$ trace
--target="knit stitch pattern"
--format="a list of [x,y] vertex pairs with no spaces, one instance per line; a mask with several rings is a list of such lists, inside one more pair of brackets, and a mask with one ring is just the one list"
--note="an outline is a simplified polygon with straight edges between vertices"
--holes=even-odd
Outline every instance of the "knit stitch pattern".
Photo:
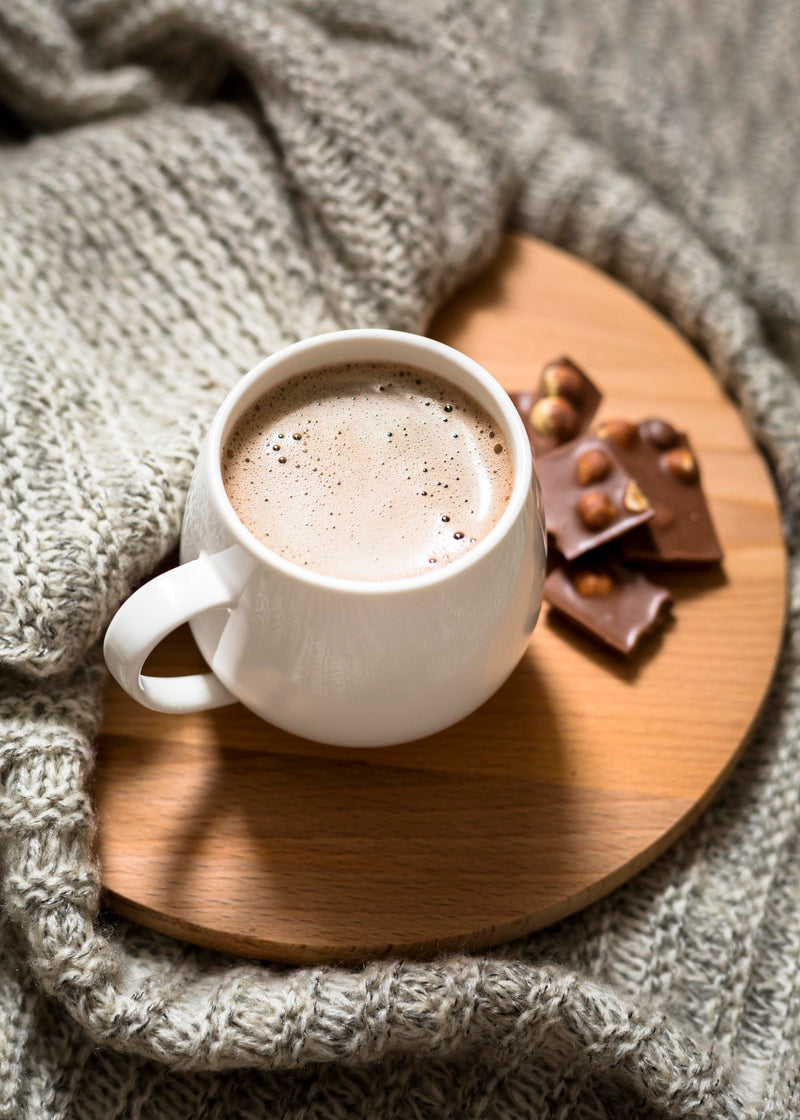
[[[798,141],[792,134],[800,15],[778,0],[737,0],[727,5],[643,5],[634,0],[478,4],[376,0],[141,0],[31,0],[0,4],[0,103],[6,111],[0,161],[0,841],[3,919],[0,928],[0,1118],[300,1118],[376,1117],[717,1118],[775,1120],[800,1114],[800,582],[800,387],[791,361],[797,345]],[[293,969],[226,957],[163,937],[101,911],[90,778],[105,674],[96,643],[117,605],[174,545],[198,442],[226,389],[259,358],[282,344],[329,328],[372,325],[420,330],[439,303],[490,256],[506,222],[561,244],[612,273],[669,316],[707,356],[769,457],[784,510],[792,586],[789,627],[778,671],[755,736],[725,790],[680,843],[616,893],[566,922],[486,954]]]

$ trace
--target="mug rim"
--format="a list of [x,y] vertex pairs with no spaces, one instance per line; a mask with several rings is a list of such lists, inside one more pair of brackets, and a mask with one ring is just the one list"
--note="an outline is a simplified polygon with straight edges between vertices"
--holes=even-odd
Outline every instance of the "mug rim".
[[[506,536],[524,509],[534,476],[533,456],[525,427],[513,403],[499,382],[479,363],[454,347],[412,332],[373,328],[356,328],[318,334],[284,346],[258,362],[232,388],[216,412],[206,438],[210,462],[209,496],[233,539],[260,561],[301,582],[331,591],[365,594],[391,594],[433,587],[480,563]],[[269,370],[294,357],[339,341],[358,340],[399,343],[420,354],[416,364],[447,381],[447,374],[424,363],[425,354],[435,354],[458,366],[488,393],[507,430],[513,455],[514,481],[511,495],[501,515],[485,537],[464,554],[436,571],[385,579],[355,579],[330,575],[293,563],[266,546],[245,526],[234,509],[223,482],[221,464],[223,437],[242,400]],[[389,360],[377,355],[362,359],[330,359],[331,363],[350,360]],[[286,375],[287,379],[302,371],[296,370]],[[311,360],[306,368],[314,368]]]

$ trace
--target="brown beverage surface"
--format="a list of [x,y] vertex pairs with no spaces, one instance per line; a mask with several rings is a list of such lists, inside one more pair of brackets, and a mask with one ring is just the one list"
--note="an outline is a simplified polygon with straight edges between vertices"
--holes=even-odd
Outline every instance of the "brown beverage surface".
[[432,572],[462,556],[490,532],[508,503],[513,485],[512,455],[496,421],[470,396],[439,377],[413,367],[390,363],[350,363],[319,368],[296,376],[269,391],[245,411],[222,449],[222,473],[227,493],[240,520],[267,547],[293,563],[330,576],[362,580],[396,579]]

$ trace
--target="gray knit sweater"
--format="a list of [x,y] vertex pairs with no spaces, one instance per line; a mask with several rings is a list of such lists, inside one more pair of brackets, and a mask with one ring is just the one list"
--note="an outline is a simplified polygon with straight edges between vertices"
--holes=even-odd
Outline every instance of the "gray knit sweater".
[[[800,9],[782,0],[644,3],[634,0],[170,0],[0,0],[0,855],[0,1117],[9,1118],[395,1118],[790,1117],[800,1115],[800,532],[799,343]],[[198,440],[228,386],[260,356],[291,340],[337,326],[379,325],[420,330],[441,300],[488,259],[508,223],[557,242],[610,271],[667,314],[704,353],[742,408],[774,471],[786,517],[793,613],[778,673],[755,737],[726,789],[684,840],[618,892],[561,925],[484,955],[296,970],[226,958],[100,916],[89,780],[104,677],[97,643],[115,607],[173,546]]]

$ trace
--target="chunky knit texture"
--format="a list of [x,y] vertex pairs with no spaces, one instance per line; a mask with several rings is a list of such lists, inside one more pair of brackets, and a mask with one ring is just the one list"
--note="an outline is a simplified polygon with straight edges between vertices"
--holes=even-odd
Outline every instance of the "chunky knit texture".
[[[0,432],[0,839],[3,921],[0,931],[0,1118],[155,1118],[538,1117],[585,1120],[644,1117],[786,1118],[800,1114],[800,521],[800,388],[797,381],[800,140],[794,135],[800,14],[780,0],[665,5],[615,0],[396,3],[389,0],[140,0],[20,0],[0,3]],[[262,354],[298,337],[337,326],[382,325],[417,330],[451,289],[488,259],[506,222],[564,245],[616,275],[668,315],[705,354],[741,406],[773,467],[785,513],[792,583],[790,625],[777,677],[754,739],[724,792],[676,848],[610,897],[560,925],[488,954],[340,969],[279,967],[219,957],[100,914],[89,787],[103,673],[96,642],[116,606],[174,545],[197,442],[227,387]]]

